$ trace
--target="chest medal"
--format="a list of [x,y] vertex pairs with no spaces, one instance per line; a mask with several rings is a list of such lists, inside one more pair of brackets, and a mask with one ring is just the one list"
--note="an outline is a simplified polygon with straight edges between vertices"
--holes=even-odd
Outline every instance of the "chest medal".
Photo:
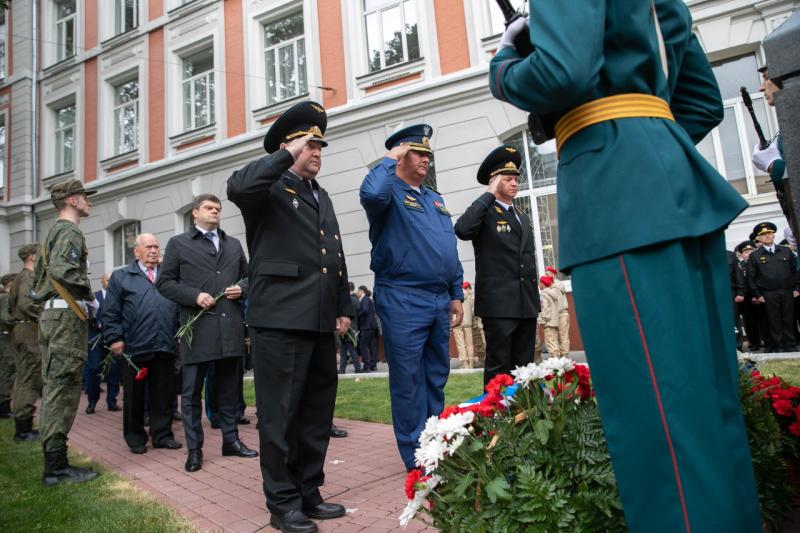
[[497,229],[496,227],[497,232],[507,232],[511,231],[511,229],[507,222],[500,219],[497,223]]
[[295,209],[299,208],[299,203],[297,199],[298,198],[293,198],[292,203],[292,204]]

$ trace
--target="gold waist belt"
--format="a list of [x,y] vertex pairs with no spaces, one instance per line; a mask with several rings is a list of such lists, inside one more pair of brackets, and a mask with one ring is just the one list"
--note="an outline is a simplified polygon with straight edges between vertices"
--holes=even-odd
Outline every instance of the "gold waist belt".
[[631,93],[604,97],[581,105],[565,114],[558,122],[555,127],[555,132],[557,151],[566,143],[568,139],[586,127],[605,121],[622,118],[644,117],[663,118],[675,121],[667,102],[658,97],[644,94]]

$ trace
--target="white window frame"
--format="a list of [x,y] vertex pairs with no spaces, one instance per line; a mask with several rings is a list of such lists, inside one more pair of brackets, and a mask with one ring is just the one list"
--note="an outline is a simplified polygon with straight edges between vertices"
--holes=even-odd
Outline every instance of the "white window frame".
[[4,190],[6,183],[6,169],[7,159],[6,155],[7,149],[7,140],[6,117],[6,113],[0,113],[0,190]]
[[[78,0],[72,0],[75,5],[75,10],[69,15],[63,18],[59,18],[59,5],[70,0],[56,0],[54,4],[55,11],[54,12],[56,43],[56,53],[55,62],[60,62],[71,58],[76,55],[77,30],[78,20],[77,16],[78,6]],[[68,45],[65,38],[62,42],[62,30],[66,37],[68,25],[72,27],[72,39],[71,50],[67,49]]]
[[126,22],[125,17],[126,13],[125,6],[126,0],[114,0],[114,35],[119,35],[138,28],[140,21],[141,14],[140,7],[140,0],[133,0],[133,21],[129,28],[126,29]]
[[[306,18],[302,7],[289,12],[283,13],[278,17],[273,17],[263,22],[262,27],[264,45],[262,54],[265,72],[265,96],[267,106],[273,106],[287,100],[309,95],[308,70],[308,43],[305,26]],[[295,84],[295,94],[288,96],[277,94],[275,101],[270,101],[269,83],[271,74],[268,70],[267,57],[268,52],[274,51],[275,55],[274,75],[278,94],[280,85],[280,71],[279,50],[283,49],[290,45],[292,46],[294,60]],[[300,35],[273,45],[266,45],[266,26],[272,23],[283,20],[300,14],[302,18],[303,31]],[[305,91],[301,92],[300,81],[300,67],[298,63],[298,42],[303,41],[305,63],[302,68],[305,72]]]
[[[389,68],[423,58],[420,18],[421,6],[414,0],[384,0],[386,3],[379,8],[368,11],[364,3],[367,0],[358,0],[361,2],[362,22],[364,30],[364,42],[366,62],[366,72],[371,73],[379,72]],[[402,61],[390,65],[386,65],[385,52],[383,37],[383,18],[380,14],[387,10],[399,7],[400,8],[402,29],[401,36],[403,55]],[[405,5],[407,2],[413,5],[415,12],[419,53],[419,57],[410,59],[409,54],[405,24],[406,19],[405,10]],[[381,41],[381,47],[379,51],[380,56],[380,67],[373,70],[371,64],[371,60],[369,44],[369,34],[367,26],[367,17],[375,13],[379,14],[377,18],[378,24],[378,34]]]
[[[76,160],[77,152],[75,144],[77,127],[77,104],[73,102],[53,109],[54,117],[54,130],[55,166],[55,174],[59,174],[74,171],[76,166]],[[74,118],[72,123],[64,126],[59,126],[59,112],[70,107],[74,108],[73,114]],[[66,137],[68,132],[72,137],[72,166],[66,167],[66,151],[64,150]]]
[[[545,266],[551,263],[545,264],[544,242],[545,242],[543,231],[550,231],[550,229],[543,229],[540,218],[538,202],[539,198],[557,194],[557,183],[535,186],[533,180],[534,170],[530,168],[531,157],[530,150],[530,132],[525,128],[505,136],[504,142],[508,142],[522,135],[523,156],[523,165],[526,170],[528,184],[526,188],[521,187],[515,200],[529,198],[530,204],[530,215],[533,231],[535,246],[535,259],[538,274],[543,275]],[[555,152],[555,141],[551,140],[541,148],[548,152]],[[571,283],[566,276],[563,280],[568,290],[571,290]],[[553,247],[558,247],[558,242],[551,237],[548,239]],[[554,250],[553,257],[558,256]]]
[[[139,108],[141,87],[138,77],[126,80],[114,85],[113,89],[114,95],[114,106],[112,110],[113,118],[113,131],[114,155],[120,155],[138,150],[140,143],[139,118]],[[121,140],[124,127],[123,122],[124,110],[132,106],[134,110],[133,132],[134,146],[126,150],[121,150]],[[118,103],[117,97],[122,86],[131,83],[137,83],[137,99],[122,103]]]
[[6,78],[7,74],[7,52],[8,22],[7,20],[8,14],[7,10],[2,10],[2,14],[3,18],[2,25],[0,25],[0,80]]
[[[213,43],[208,43],[207,46],[196,49],[190,53],[183,55],[181,67],[181,87],[180,91],[181,99],[182,132],[187,132],[215,125],[217,116],[216,108],[217,82],[215,74],[216,62],[214,55],[214,50]],[[183,64],[188,56],[196,54],[207,50],[209,51],[212,57],[212,64],[211,68],[186,78],[185,77]],[[196,87],[195,82],[205,78],[206,86],[206,97],[209,103],[206,115],[206,121],[201,124],[197,124],[197,116],[195,115],[196,91]],[[186,102],[184,98],[184,90],[188,83],[190,89],[188,126],[187,127]]]
[[[135,226],[134,236],[141,234],[141,221],[137,220],[126,220],[117,224],[114,228],[110,230],[110,247],[111,252],[109,260],[112,265],[112,269],[116,269],[124,267],[130,263],[125,257],[128,250],[125,240],[125,229],[133,225]],[[133,245],[130,250],[133,256]],[[118,265],[118,255],[121,261]],[[119,242],[116,241],[119,236]],[[134,256],[131,260],[136,257]]]

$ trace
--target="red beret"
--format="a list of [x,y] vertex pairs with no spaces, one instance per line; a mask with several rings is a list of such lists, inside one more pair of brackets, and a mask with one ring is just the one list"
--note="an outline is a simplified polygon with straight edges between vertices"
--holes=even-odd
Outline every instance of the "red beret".
[[464,281],[462,285],[463,290],[464,289],[471,288],[471,284],[468,281]]
[[554,275],[558,273],[558,271],[555,267],[551,266],[547,266],[546,268],[545,266],[545,271],[550,272]]

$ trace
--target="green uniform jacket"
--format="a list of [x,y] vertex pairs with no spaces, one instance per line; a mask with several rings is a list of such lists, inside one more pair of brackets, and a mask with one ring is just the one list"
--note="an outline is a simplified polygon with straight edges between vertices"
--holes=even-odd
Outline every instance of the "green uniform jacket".
[[666,48],[669,78],[665,79],[659,56],[656,33],[647,0],[538,0],[530,2],[530,37],[536,51],[523,60],[511,47],[500,50],[490,64],[490,87],[494,96],[526,111],[556,119],[580,104],[611,95],[633,93],[654,95],[668,101],[677,123],[665,119],[645,118],[618,119],[593,125],[577,133],[561,148],[558,172],[558,206],[560,261],[561,270],[637,248],[686,237],[696,237],[726,227],[748,204],[693,147],[723,119],[723,107],[716,82],[704,53],[692,33],[690,12],[682,0],[656,0],[655,4]]
[[94,296],[87,275],[87,258],[88,254],[83,235],[78,226],[70,221],[59,218],[49,232],[45,244],[45,250],[48,261],[46,265],[42,253],[38,253],[34,271],[34,290],[36,299],[41,302],[54,298],[60,298],[52,283],[51,278],[55,279],[62,284],[69,293],[77,300],[93,300]]
[[33,271],[23,268],[17,276],[10,290],[9,303],[9,308],[15,321],[27,321],[38,322],[41,311],[41,304],[32,298],[32,293]]

